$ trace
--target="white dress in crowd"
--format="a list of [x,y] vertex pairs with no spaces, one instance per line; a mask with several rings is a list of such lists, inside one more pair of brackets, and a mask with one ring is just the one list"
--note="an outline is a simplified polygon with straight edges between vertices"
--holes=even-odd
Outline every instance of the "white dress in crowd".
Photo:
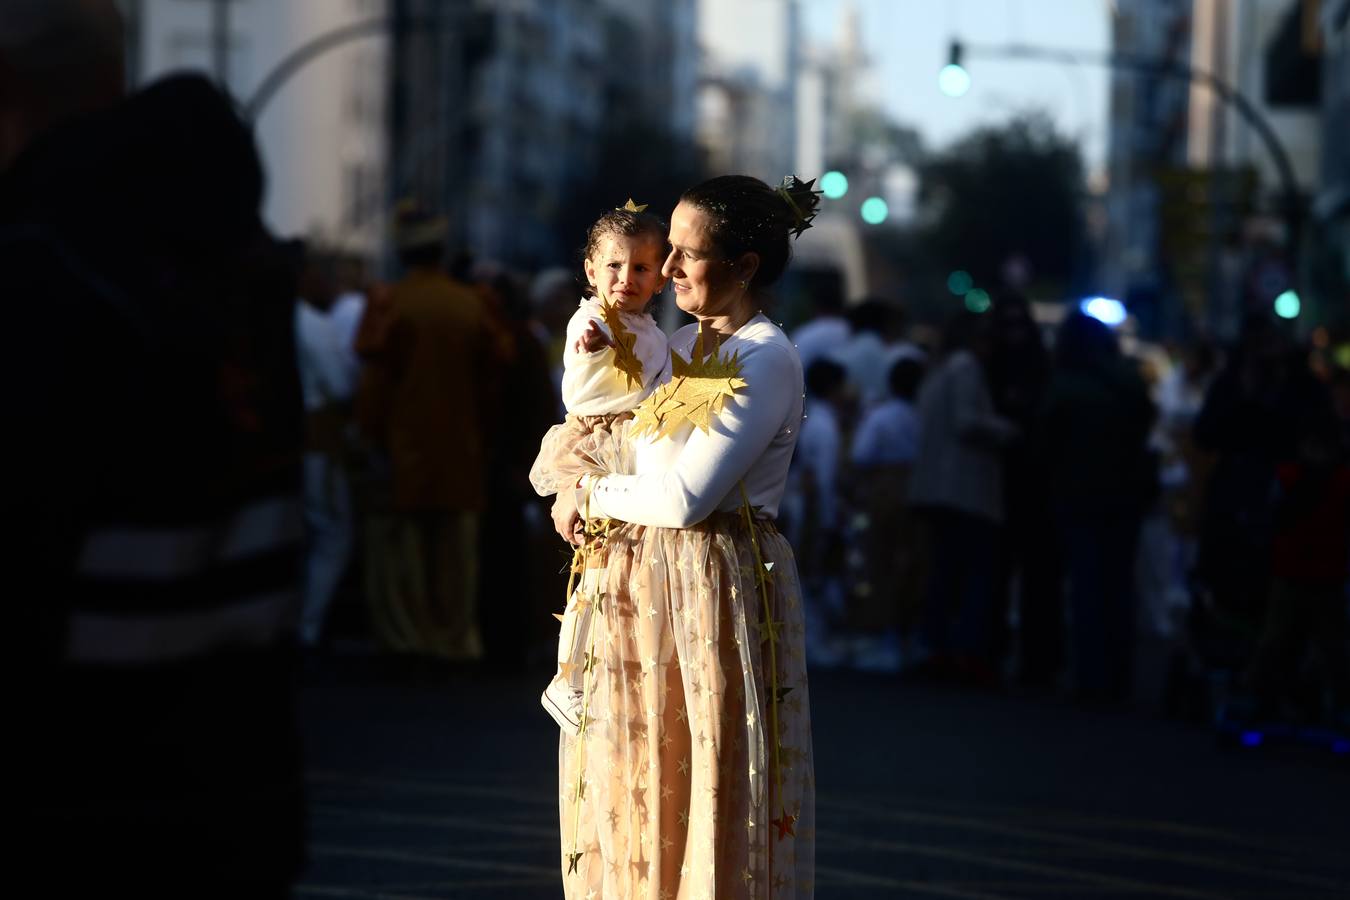
[[[302,645],[313,646],[319,642],[327,612],[348,564],[354,541],[353,513],[349,482],[340,460],[333,453],[309,447],[303,457],[303,496],[307,541],[300,635]],[[303,301],[296,302],[295,331],[299,372],[305,411],[311,416],[349,403],[355,392],[359,370],[352,347],[355,332],[344,326],[344,319],[333,316],[337,306],[325,313]]]
[[[635,473],[588,479],[578,493],[579,506],[610,520],[599,612],[592,617],[593,660],[588,729],[580,736],[563,732],[560,748],[560,812],[564,890],[569,899],[622,897],[646,900],[811,897],[814,886],[814,783],[801,599],[792,551],[774,526],[802,416],[802,369],[787,336],[760,314],[721,344],[721,359],[738,358],[743,384],[703,431],[686,421],[668,435],[631,437],[626,424],[614,433],[633,455]],[[689,325],[671,338],[672,352],[691,359],[698,331]]]

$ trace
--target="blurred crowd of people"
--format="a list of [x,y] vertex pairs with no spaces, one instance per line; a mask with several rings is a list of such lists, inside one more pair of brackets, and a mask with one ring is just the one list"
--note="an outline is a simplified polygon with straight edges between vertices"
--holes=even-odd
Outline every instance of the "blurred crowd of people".
[[[807,371],[808,403],[784,522],[798,547],[810,607],[809,652],[815,666],[915,672],[938,679],[991,688],[1007,679],[1101,703],[1162,699],[1175,710],[1208,715],[1223,700],[1254,719],[1346,722],[1347,548],[1350,544],[1350,505],[1345,494],[1350,433],[1350,374],[1263,317],[1248,320],[1240,343],[1224,352],[1203,341],[1165,348],[1148,346],[1075,309],[1054,325],[1038,322],[1024,297],[1008,293],[984,314],[962,312],[940,333],[906,325],[900,307],[871,298],[846,310],[837,302],[824,304],[793,334]],[[1136,697],[1138,639],[1162,649],[1167,671],[1162,697]]]

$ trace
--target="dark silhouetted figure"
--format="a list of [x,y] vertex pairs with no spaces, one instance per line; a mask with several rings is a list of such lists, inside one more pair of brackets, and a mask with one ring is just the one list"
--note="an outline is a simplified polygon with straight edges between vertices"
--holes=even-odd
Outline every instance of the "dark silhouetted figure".
[[48,896],[287,897],[301,863],[303,807],[292,683],[302,535],[300,500],[301,404],[292,327],[297,261],[266,232],[258,216],[264,181],[251,134],[216,87],[198,77],[172,77],[122,101],[121,27],[112,3],[89,0],[4,0],[0,5],[0,271],[4,271],[10,344],[4,356],[11,395],[7,590],[25,704],[7,730],[19,753],[21,841],[14,878]]
[[1051,360],[1025,298],[1011,293],[1000,298],[994,309],[994,348],[990,371],[991,390],[997,411],[1018,426],[1020,437],[1005,449],[1003,457],[1005,516],[1000,543],[1000,558],[995,585],[994,613],[995,661],[1010,649],[1007,624],[1015,580],[1018,585],[1018,676],[1026,685],[1052,687],[1064,663],[1062,576],[1051,489],[1051,473],[1030,438],[1049,383]]
[[1062,553],[1068,578],[1075,690],[1080,698],[1093,702],[1123,702],[1129,698],[1132,675],[1135,618],[1134,565],[1142,514],[1156,493],[1156,469],[1146,448],[1154,410],[1138,368],[1120,353],[1114,333],[1105,324],[1080,313],[1073,313],[1061,324],[1056,344],[1054,369],[1040,416],[1038,438],[1051,479]]
[[[555,402],[547,351],[530,326],[530,304],[524,287],[509,273],[497,271],[477,284],[497,331],[503,336],[503,351],[497,388],[499,413],[488,437],[487,469],[489,502],[483,520],[483,532],[490,537],[480,543],[480,571],[487,573],[503,573],[518,567],[522,546],[535,547],[539,538],[557,542],[549,523],[548,505],[531,490],[528,474],[539,447],[539,438],[555,421]],[[479,590],[479,605],[486,663],[495,670],[518,671],[525,667],[535,637],[543,638],[552,610],[565,590],[565,581],[553,565],[554,578],[540,577],[539,565],[517,575],[515,581],[525,589],[503,594],[498,578],[483,578]],[[556,554],[534,552],[527,555],[532,560],[541,556],[550,564]]]
[[1299,424],[1294,455],[1277,464],[1271,560],[1271,592],[1249,680],[1258,702],[1256,716],[1259,721],[1286,717],[1284,706],[1294,700],[1294,719],[1313,722],[1322,718],[1320,691],[1309,708],[1298,709],[1296,693],[1292,689],[1304,649],[1314,649],[1329,699],[1334,725],[1350,727],[1350,666],[1347,662],[1346,578],[1350,562],[1350,470],[1334,416],[1329,408],[1312,411]]

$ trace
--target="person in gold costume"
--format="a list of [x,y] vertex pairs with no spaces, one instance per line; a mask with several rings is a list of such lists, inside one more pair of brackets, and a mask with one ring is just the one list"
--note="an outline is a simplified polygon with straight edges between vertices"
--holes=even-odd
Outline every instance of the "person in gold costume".
[[790,237],[808,227],[818,199],[811,186],[789,176],[777,190],[749,176],[723,176],[686,191],[670,218],[670,254],[663,267],[679,306],[699,320],[671,336],[671,377],[637,408],[633,422],[612,435],[632,457],[634,474],[612,474],[593,461],[614,457],[603,448],[577,447],[578,469],[554,502],[554,527],[580,549],[576,569],[603,567],[597,588],[568,602],[592,604],[582,728],[560,736],[561,871],[567,898],[804,898],[812,896],[814,875],[814,781],[801,600],[792,550],[773,525],[802,416],[802,369],[793,344],[760,309],[789,259]]

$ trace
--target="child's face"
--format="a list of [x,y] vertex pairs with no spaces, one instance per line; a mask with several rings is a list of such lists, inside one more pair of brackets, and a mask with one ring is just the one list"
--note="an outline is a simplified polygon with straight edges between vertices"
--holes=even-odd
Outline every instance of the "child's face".
[[664,257],[664,248],[656,239],[645,235],[631,236],[606,234],[602,237],[593,256],[586,259],[584,266],[588,281],[602,298],[607,298],[623,312],[642,312],[652,296],[664,286],[665,280],[660,271]]

